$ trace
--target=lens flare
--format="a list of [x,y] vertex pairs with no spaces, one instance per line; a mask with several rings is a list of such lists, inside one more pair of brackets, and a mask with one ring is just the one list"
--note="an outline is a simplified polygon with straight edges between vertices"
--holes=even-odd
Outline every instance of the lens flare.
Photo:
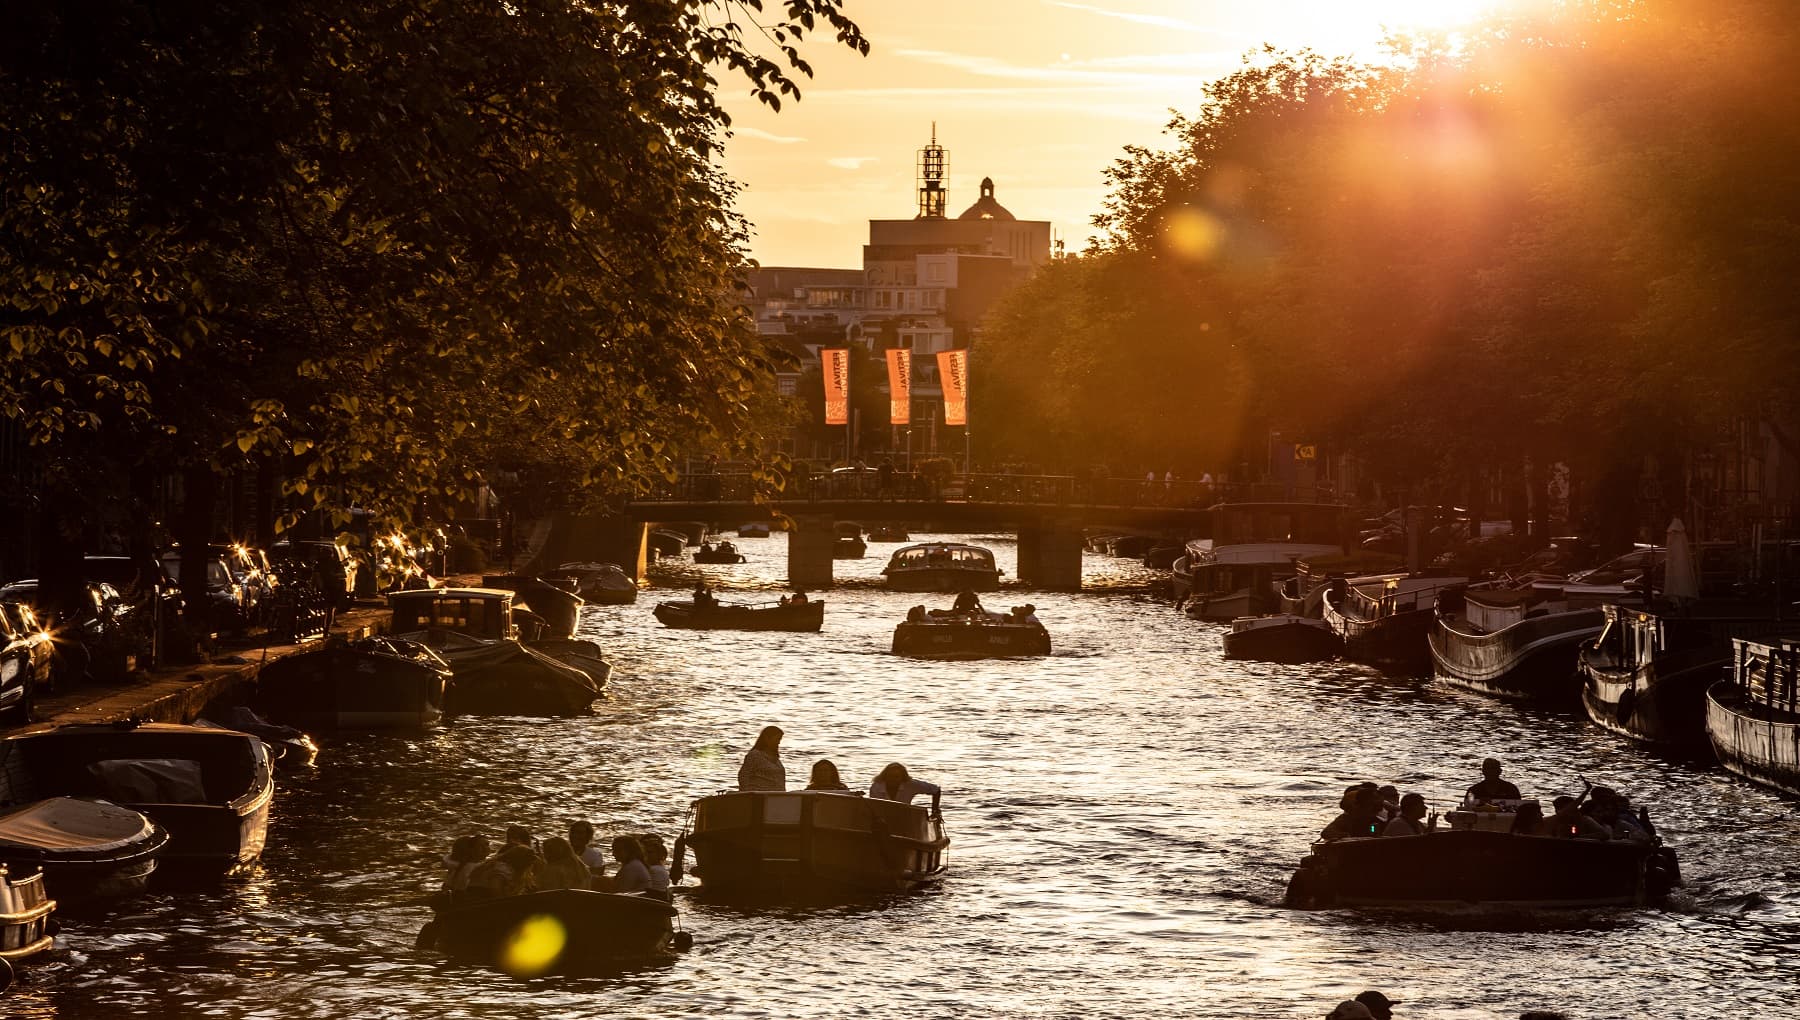
[[515,929],[501,953],[501,967],[514,977],[525,978],[538,976],[547,972],[557,962],[567,944],[567,934],[563,925],[554,917],[547,915],[534,915],[526,919]]
[[1166,217],[1164,225],[1164,244],[1167,251],[1175,256],[1192,261],[1210,261],[1216,256],[1225,239],[1225,227],[1218,219],[1205,211],[1191,206],[1183,206],[1171,211]]

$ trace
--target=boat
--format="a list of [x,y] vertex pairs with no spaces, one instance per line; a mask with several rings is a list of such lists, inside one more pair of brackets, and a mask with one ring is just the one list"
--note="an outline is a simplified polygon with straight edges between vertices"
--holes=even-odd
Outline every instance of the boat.
[[719,603],[709,607],[698,607],[692,602],[661,602],[656,607],[653,614],[667,627],[679,629],[818,632],[822,627],[825,603],[821,600],[810,600],[795,606],[784,601],[752,604],[732,603]]
[[549,973],[579,974],[603,971],[619,963],[658,957],[670,952],[675,935],[673,921],[678,913],[670,903],[653,897],[564,888],[460,903],[441,909],[419,934],[417,945],[428,950],[434,948],[455,959],[498,967],[520,978]]
[[738,564],[746,562],[746,558],[733,543],[727,540],[722,540],[717,543],[704,543],[693,555],[694,562],[705,564]]
[[50,797],[0,812],[0,862],[14,873],[44,872],[47,892],[65,905],[136,895],[144,891],[170,838],[166,830],[139,811],[99,799],[72,797]]
[[1322,620],[1284,613],[1234,619],[1222,639],[1225,658],[1297,664],[1327,660],[1342,652],[1342,641],[1329,625]]
[[1043,656],[1051,654],[1051,643],[1047,631],[1037,619],[1034,605],[1015,606],[1010,613],[988,612],[976,604],[950,610],[925,610],[923,606],[913,607],[906,620],[896,626],[892,644],[892,654],[921,658],[944,659],[971,659],[1001,657]]
[[1580,647],[1600,632],[1604,619],[1600,608],[1546,595],[1542,590],[1528,586],[1522,589],[1492,588],[1447,589],[1439,594],[1434,624],[1427,638],[1435,677],[1444,683],[1512,700],[1572,704],[1577,692],[1576,665]]
[[0,742],[0,806],[20,805],[55,796],[97,797],[144,814],[167,831],[170,838],[160,857],[159,872],[188,872],[211,877],[232,874],[251,865],[261,856],[275,788],[270,752],[261,738],[238,731],[168,723],[139,724],[76,724],[11,736]]
[[637,584],[618,564],[586,561],[565,563],[543,575],[549,579],[566,579],[576,582],[576,592],[586,603],[601,604],[628,604],[636,601],[638,590]]
[[287,772],[311,768],[315,763],[321,749],[310,735],[298,728],[268,721],[247,705],[231,705],[218,708],[219,720],[212,720],[202,716],[194,720],[193,725],[248,733],[261,739],[267,746],[278,771]]
[[441,723],[454,673],[448,664],[425,644],[396,637],[373,637],[351,640],[332,638],[323,647],[274,660],[259,671],[256,701],[275,718],[313,729],[426,728]]
[[57,902],[48,896],[41,873],[25,875],[13,875],[8,868],[0,865],[0,993],[13,984],[17,962],[51,948],[54,943],[51,916],[57,908]]
[[1144,555],[1143,562],[1146,568],[1160,570],[1171,570],[1176,560],[1180,558],[1185,552],[1185,545],[1176,544],[1156,546],[1148,550]]
[[832,551],[833,559],[860,559],[866,554],[867,545],[863,538],[860,524],[849,521],[840,521],[835,523],[835,538]]
[[1511,833],[1511,812],[1450,811],[1451,827],[1413,836],[1353,837],[1315,843],[1288,884],[1287,905],[1302,909],[1360,907],[1423,910],[1520,910],[1637,907],[1660,901],[1679,880],[1673,851],[1652,842],[1583,839]]
[[1408,672],[1424,673],[1432,667],[1429,634],[1436,621],[1436,602],[1440,591],[1467,585],[1467,577],[1414,577],[1403,573],[1337,581],[1328,586],[1322,598],[1323,618],[1343,640],[1347,659]]
[[483,575],[482,587],[514,592],[514,612],[522,609],[531,611],[544,620],[546,625],[542,636],[564,638],[572,636],[578,627],[580,610],[585,601],[576,591],[577,583],[564,579],[550,579],[527,575]]
[[[583,713],[600,694],[604,677],[597,678],[578,667],[546,653],[569,650],[571,643],[562,641],[545,642],[541,652],[535,643],[521,643],[512,615],[512,592],[483,588],[446,588],[396,592],[389,595],[391,634],[424,644],[445,660],[455,675],[446,706],[453,713],[551,716]],[[589,642],[573,642],[585,657],[599,650]]]
[[1114,537],[1108,546],[1108,554],[1114,557],[1138,560],[1146,556],[1158,540],[1152,536],[1134,535],[1121,535]]
[[1789,794],[1800,796],[1800,636],[1793,633],[1767,639],[1737,639],[1733,641],[1729,672],[1709,687],[1706,698],[1706,734],[1718,759],[1730,772]]
[[737,535],[739,539],[754,538],[769,538],[772,530],[771,523],[764,521],[746,522],[740,524],[737,529]]
[[1224,503],[1211,508],[1208,535],[1188,541],[1186,553],[1172,564],[1171,593],[1192,618],[1221,622],[1278,611],[1277,591],[1283,581],[1296,572],[1295,560],[1342,554],[1349,527],[1348,509],[1338,504],[1295,502]]
[[844,791],[795,791],[787,792],[724,792],[695,801],[690,826],[677,843],[673,874],[683,869],[685,851],[692,849],[697,860],[693,870],[707,893],[716,895],[813,896],[906,891],[942,879],[947,870],[948,839],[941,819],[925,808]]
[[998,589],[1000,572],[996,567],[993,553],[987,548],[959,543],[935,542],[907,546],[895,551],[883,571],[890,589],[901,591],[928,592],[994,591]]
[[679,558],[687,545],[687,537],[684,533],[664,528],[651,529],[646,536],[647,551],[656,559]]
[[882,524],[870,528],[867,536],[868,541],[886,543],[905,542],[910,541],[910,536],[905,528],[897,524]]

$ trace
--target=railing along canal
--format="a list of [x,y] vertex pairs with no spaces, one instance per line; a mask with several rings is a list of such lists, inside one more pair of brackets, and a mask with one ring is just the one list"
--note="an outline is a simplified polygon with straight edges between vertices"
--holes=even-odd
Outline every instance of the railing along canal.
[[1280,485],[1220,485],[1204,482],[1003,473],[981,473],[938,476],[917,472],[893,471],[884,478],[877,469],[789,474],[781,490],[772,492],[767,480],[757,480],[748,472],[694,473],[637,498],[639,502],[797,503],[835,501],[892,501],[1091,506],[1201,510],[1222,501],[1330,502],[1330,493],[1299,492]]

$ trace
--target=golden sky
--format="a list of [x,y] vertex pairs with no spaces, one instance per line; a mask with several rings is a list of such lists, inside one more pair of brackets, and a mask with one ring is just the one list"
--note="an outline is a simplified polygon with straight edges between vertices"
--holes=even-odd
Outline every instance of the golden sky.
[[745,187],[738,206],[756,227],[751,254],[764,265],[856,267],[870,218],[909,218],[916,212],[914,161],[936,121],[939,141],[949,150],[951,215],[974,203],[982,176],[994,178],[998,200],[1021,219],[1047,219],[1072,252],[1083,247],[1104,194],[1103,172],[1128,144],[1162,147],[1170,108],[1193,112],[1203,84],[1238,67],[1244,53],[1263,44],[1375,58],[1385,28],[1442,27],[1468,19],[1489,0],[851,0],[846,6],[872,43],[870,56],[858,57],[821,36],[803,50],[816,71],[801,100],[775,113],[759,106],[721,72],[726,102],[736,120],[723,165]]

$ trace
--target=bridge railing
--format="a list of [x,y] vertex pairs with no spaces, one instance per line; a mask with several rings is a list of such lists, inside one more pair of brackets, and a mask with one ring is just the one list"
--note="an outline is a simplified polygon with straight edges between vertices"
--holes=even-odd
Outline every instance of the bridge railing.
[[[1330,491],[1301,491],[1278,485],[1225,485],[1183,480],[1099,478],[1077,475],[1034,475],[1007,473],[980,473],[939,477],[917,472],[893,471],[884,479],[876,469],[788,475],[786,486],[780,492],[763,494],[772,502],[790,504],[799,502],[860,501],[970,502],[1003,504],[1202,509],[1221,501],[1330,501]],[[638,498],[643,502],[753,502],[758,490],[748,471],[690,474]]]

